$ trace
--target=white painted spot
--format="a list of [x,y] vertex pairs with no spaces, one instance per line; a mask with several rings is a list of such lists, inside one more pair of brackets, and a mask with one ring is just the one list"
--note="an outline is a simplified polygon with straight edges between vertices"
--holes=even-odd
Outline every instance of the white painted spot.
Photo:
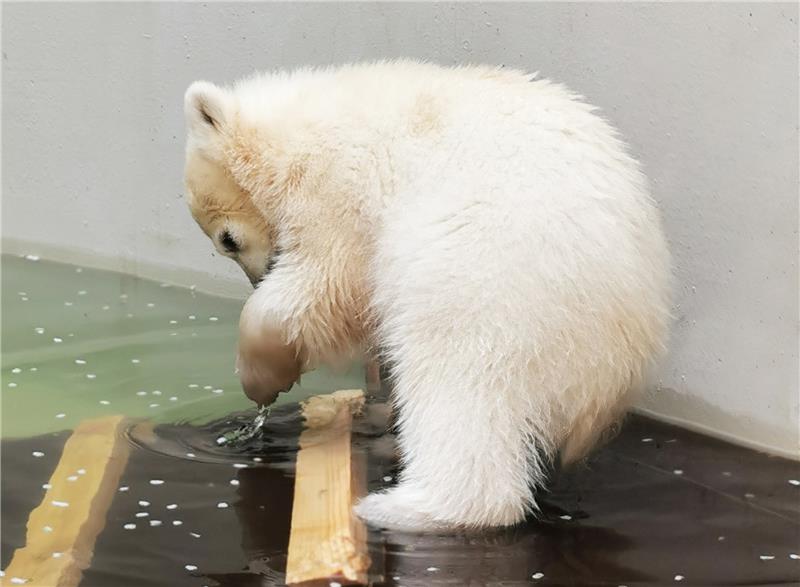
[[540,572],[539,572],[532,574],[532,578],[536,580],[540,579],[544,577],[544,574]]
[[58,507],[64,508],[69,507],[69,503],[64,501],[54,500],[51,501],[51,502],[53,506]]
[[52,488],[52,485],[48,483],[46,483],[42,485],[42,487],[43,489],[48,490]]
[[682,575],[678,574],[674,576],[674,581],[683,581],[684,578],[686,578]]
[[87,364],[87,361],[83,359],[75,359],[74,362],[79,365],[83,365]]
[[37,372],[38,370],[38,368],[36,367],[32,367],[28,370],[31,372]]
[[218,317],[214,316],[210,316],[209,319],[209,321],[215,322],[218,321]]
[[17,387],[17,383],[15,382],[9,382],[8,385],[9,388],[15,388]]
[[[17,577],[12,577],[11,579],[11,583],[14,584],[24,584],[28,582],[28,579]],[[37,259],[31,259],[34,260],[39,260]]]
[[229,504],[226,502],[221,502],[217,503],[217,508],[220,509],[224,509],[229,507]]
[[150,302],[146,304],[148,308],[152,308],[155,307],[155,303]]
[[188,388],[192,388],[192,389],[200,387],[199,386],[199,385],[195,383],[192,383],[188,385]]
[[196,318],[196,316],[194,315],[189,315],[188,318],[190,320],[195,320]]
[[45,456],[45,453],[40,451],[33,451],[31,455],[37,458],[40,458]]
[[220,388],[219,388],[211,390],[213,391],[211,392],[215,394],[220,394],[224,393],[224,390]]
[[748,499],[752,499],[756,497],[755,494],[750,493],[746,493],[745,492],[744,497]]
[[169,323],[173,325],[178,324],[177,320],[170,320]]
[[135,527],[137,527],[135,523],[126,523],[128,524],[124,524],[123,528],[126,530],[132,530],[137,528]]
[[180,526],[184,523],[180,520],[173,520],[172,523],[173,526]]
[[190,452],[185,454],[189,458],[194,458],[197,456],[193,453]]
[[567,521],[572,520],[572,517],[569,515],[564,515],[560,516],[560,519],[565,520]]
[[646,437],[641,439],[641,442],[646,443],[652,442],[653,440],[652,438]]
[[221,436],[216,439],[216,444],[218,445],[222,445],[227,443],[227,439],[223,436]]
[[21,373],[22,369],[17,367],[12,369],[11,372],[15,374]]
[[52,557],[57,559],[60,558],[64,554],[60,552],[53,552],[52,555]]
[[147,512],[137,512],[135,515],[135,517],[140,518],[149,517],[149,513]]
[[793,479],[789,479],[791,480],[788,480],[788,483],[794,486],[800,486],[800,480]]
[[110,405],[111,403],[110,401],[106,400],[101,400],[100,399],[99,404],[104,405]]
[[234,463],[232,466],[235,468],[239,469],[248,468],[249,466],[248,464],[242,463]]
[[127,492],[129,489],[129,487],[127,486],[122,486],[119,488],[119,492]]
[[26,256],[25,254],[25,259],[31,261],[35,262],[40,260],[40,256],[32,254],[27,254]]
[[212,386],[210,385],[207,385],[203,386],[203,389],[207,390],[211,390],[212,388]]
[[176,396],[171,396],[169,399],[169,401],[173,401],[173,402],[178,400],[178,397]]
[[69,307],[73,306],[73,302],[69,301],[65,301],[64,304],[64,306]]
[[64,413],[58,413],[60,414],[56,414],[55,418],[60,419],[61,419],[65,418],[66,414]]
[[37,327],[34,329],[36,334],[44,334],[45,330],[45,329],[41,327]]
[[260,462],[259,463],[263,461],[263,458],[259,457],[254,457],[253,456],[252,461],[256,462]]
[[434,566],[432,566],[425,569],[429,572],[435,572],[439,570],[439,568]]
[[140,364],[141,360],[137,358],[133,358],[132,360],[131,358],[131,363],[134,364]]
[[678,476],[683,475],[683,470],[679,469],[675,469],[674,471],[673,469],[673,473]]
[[159,407],[159,404],[157,403],[153,403],[149,404],[150,409],[151,408],[155,408]]
[[158,479],[152,479],[148,482],[152,485],[162,485],[164,484],[164,480]]
[[799,555],[795,553],[791,553],[788,555],[790,559],[795,560],[800,560],[800,555]]
[[136,394],[138,396],[143,396],[147,395],[147,392],[145,391],[137,391]]
[[87,373],[86,376],[87,379],[94,379],[96,378],[96,374],[92,373]]
[[239,480],[237,479],[232,479],[228,482],[233,486],[239,486],[240,484]]
[[154,390],[150,393],[153,395],[158,396],[162,395],[162,392],[159,390]]
[[151,527],[157,527],[162,525],[162,522],[159,520],[151,520],[150,519],[149,524]]
[[81,290],[76,293],[80,296],[82,296],[87,294],[87,291],[85,290]]
[[188,533],[194,538],[200,538],[201,536],[201,534],[193,532]]
[[44,532],[47,533],[51,533],[53,530],[54,529],[50,526],[44,526],[43,529]]
[[55,337],[52,339],[54,343],[59,343],[63,342],[63,339],[59,337]]
[[199,568],[195,565],[191,564],[187,564],[184,568],[188,571],[194,571],[198,569]]
[[759,558],[763,561],[767,561],[774,560],[776,556],[772,555],[760,555]]
[[149,503],[151,502],[143,500],[139,500],[138,503],[141,507],[147,507],[151,504]]
[[178,505],[173,503],[174,504],[168,504],[166,507],[167,510],[174,510],[178,508]]
[[108,305],[103,305],[102,308],[102,310],[106,311],[110,309],[110,306]]
[[66,477],[67,481],[72,482],[77,481],[79,477],[76,475],[71,475],[71,476]]
[[86,469],[82,468],[77,470],[77,474],[81,475],[85,475],[86,473]]

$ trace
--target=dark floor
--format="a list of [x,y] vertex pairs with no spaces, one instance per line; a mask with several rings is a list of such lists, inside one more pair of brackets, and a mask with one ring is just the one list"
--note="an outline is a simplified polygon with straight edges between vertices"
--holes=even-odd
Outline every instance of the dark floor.
[[[549,492],[541,496],[542,517],[515,528],[481,535],[423,536],[390,532],[373,532],[371,542],[375,581],[391,585],[630,585],[800,585],[800,504],[800,463],[765,455],[641,417],[630,417],[619,435],[585,464],[555,476]],[[292,499],[292,447],[286,444],[246,469],[234,469],[229,462],[186,460],[144,449],[135,449],[120,485],[130,488],[118,493],[96,546],[92,566],[85,574],[81,587],[212,586],[261,586],[282,584]],[[38,503],[67,433],[2,443],[2,566],[6,567],[14,549],[23,543],[27,515]],[[355,446],[374,448],[369,475],[372,489],[391,484],[395,473],[385,451],[389,438],[365,425]],[[287,415],[282,437],[289,438],[299,426]],[[157,488],[147,484],[153,477],[167,481]],[[161,429],[162,436],[177,435],[181,429]],[[123,528],[131,521],[138,522],[135,532]],[[44,451],[45,457],[31,458],[32,451]],[[148,521],[157,517],[162,524],[150,526]],[[147,510],[146,519],[134,515]]]

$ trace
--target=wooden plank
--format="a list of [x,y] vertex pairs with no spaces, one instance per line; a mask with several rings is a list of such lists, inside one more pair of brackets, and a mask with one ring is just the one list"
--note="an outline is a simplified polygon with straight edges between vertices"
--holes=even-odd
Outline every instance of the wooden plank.
[[363,584],[367,582],[370,560],[367,552],[366,527],[352,512],[353,502],[365,492],[365,480],[352,458],[350,436],[352,416],[363,408],[364,394],[362,390],[341,390],[332,394],[312,397],[303,406],[306,429],[302,432],[297,460],[293,508],[286,572],[286,583],[292,585],[332,580],[342,583]]
[[41,504],[30,513],[27,525],[26,546],[16,550],[10,564],[5,571],[4,584],[18,583],[13,578],[26,580],[25,585],[29,587],[75,587],[80,583],[82,572],[90,564],[96,538],[105,525],[105,518],[128,458],[128,444],[122,434],[124,427],[124,416],[110,416],[82,422],[66,442],[61,458],[49,482],[49,487]]

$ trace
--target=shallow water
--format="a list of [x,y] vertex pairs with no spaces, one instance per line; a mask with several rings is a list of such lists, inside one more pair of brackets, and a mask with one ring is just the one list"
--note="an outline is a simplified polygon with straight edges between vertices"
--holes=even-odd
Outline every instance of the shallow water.
[[[187,289],[135,278],[130,275],[33,260],[2,256],[2,390],[2,436],[6,438],[69,429],[89,417],[116,413],[161,422],[203,423],[234,411],[248,409],[253,405],[242,395],[234,370],[238,317],[243,302],[203,294]],[[279,395],[279,402],[295,402],[306,396],[335,388],[363,386],[363,371],[358,366],[345,373],[333,373],[323,370],[306,374],[290,394]]]
[[[118,274],[3,257],[2,466],[2,543],[0,565],[5,569],[15,549],[24,545],[28,513],[38,505],[72,428],[83,419],[118,413],[132,417],[124,438],[132,449],[81,587],[266,586],[283,584],[290,524],[297,440],[302,426],[297,401],[308,394],[364,385],[360,367],[339,375],[322,371],[304,377],[302,386],[280,397],[261,433],[244,442],[218,443],[217,438],[252,423],[256,411],[240,392],[232,368],[239,303]],[[585,464],[565,472],[554,471],[549,491],[539,492],[540,515],[510,529],[475,534],[421,535],[375,530],[370,534],[371,578],[377,584],[427,587],[431,585],[697,585],[800,584],[800,464],[751,451],[641,417],[631,417],[619,435]],[[385,432],[388,411],[383,394],[370,398],[365,417],[354,423],[354,450],[368,457],[367,482],[371,491],[393,485],[398,474],[392,435]]]

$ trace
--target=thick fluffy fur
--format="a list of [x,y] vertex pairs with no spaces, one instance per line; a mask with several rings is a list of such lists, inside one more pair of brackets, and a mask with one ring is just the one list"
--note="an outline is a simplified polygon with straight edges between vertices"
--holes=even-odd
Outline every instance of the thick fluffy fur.
[[[251,275],[268,256],[280,250],[274,270],[264,278],[243,309],[240,364],[263,359],[256,349],[278,335],[304,368],[373,346],[382,349],[392,368],[404,468],[398,487],[363,499],[356,512],[374,524],[417,529],[500,526],[516,523],[534,506],[533,489],[544,482],[546,465],[560,453],[567,462],[583,455],[624,408],[627,392],[641,380],[644,368],[663,346],[668,323],[668,255],[658,216],[641,172],[612,127],[566,88],[521,72],[487,67],[444,68],[412,61],[258,75],[224,89],[200,81],[187,91],[186,106],[190,130],[187,175],[193,214],[213,239],[222,217],[213,227],[206,209],[220,210],[219,201],[251,210],[263,236],[256,262],[237,259]],[[231,180],[221,194],[205,187],[198,170],[215,170]]]

